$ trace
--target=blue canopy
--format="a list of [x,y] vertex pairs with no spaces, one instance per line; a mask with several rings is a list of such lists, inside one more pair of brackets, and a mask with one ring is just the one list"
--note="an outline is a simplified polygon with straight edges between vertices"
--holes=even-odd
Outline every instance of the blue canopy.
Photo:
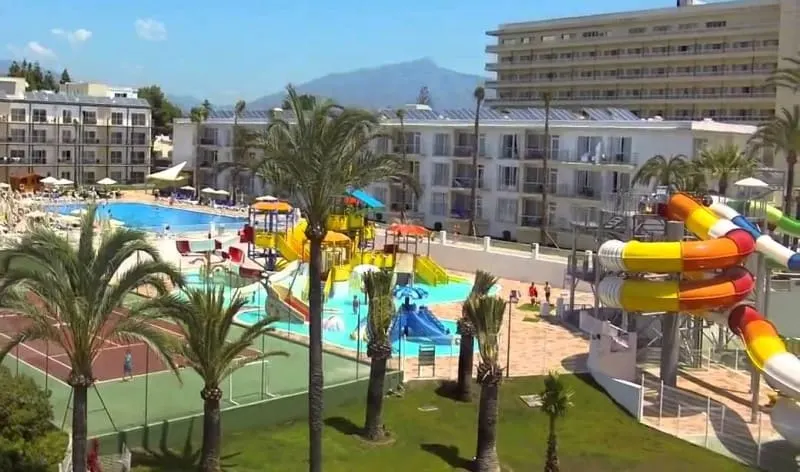
[[386,206],[374,197],[364,191],[360,189],[351,189],[346,191],[349,195],[358,200],[368,208],[373,209],[378,209],[383,208]]

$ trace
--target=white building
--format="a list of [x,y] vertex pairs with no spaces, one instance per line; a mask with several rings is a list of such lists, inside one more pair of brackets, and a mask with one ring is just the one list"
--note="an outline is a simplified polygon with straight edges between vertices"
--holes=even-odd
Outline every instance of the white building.
[[[567,228],[572,220],[596,219],[604,198],[630,191],[632,176],[640,165],[655,155],[696,155],[702,147],[731,143],[744,147],[748,138],[755,130],[755,126],[704,121],[670,121],[642,120],[624,109],[584,109],[577,113],[553,108],[550,123],[551,144],[549,213],[552,230]],[[542,208],[544,137],[544,111],[540,109],[510,109],[506,113],[485,109],[481,115],[479,150],[478,230],[480,234],[510,238],[525,242],[538,241]],[[474,110],[435,111],[423,106],[411,106],[405,114],[406,156],[424,189],[418,201],[408,192],[408,215],[427,226],[466,232],[472,174],[471,163]],[[201,185],[226,185],[224,176],[215,183],[214,165],[231,160],[232,118],[226,117],[231,112],[221,112],[220,119],[213,113],[200,128],[186,119],[177,120],[174,127],[174,153],[176,161],[187,160],[192,168],[198,151],[200,156]],[[386,220],[397,217],[402,206],[402,193],[400,184],[375,184],[369,190],[387,205]],[[268,112],[249,112],[240,120],[248,126],[265,128]],[[400,152],[397,139],[381,138],[374,144],[379,152]],[[383,114],[383,125],[397,133],[400,125],[394,113]]]
[[0,181],[7,182],[10,177],[34,173],[44,176],[52,176],[89,184],[106,177],[125,183],[143,183],[150,170],[151,110],[147,100],[135,98],[96,96],[39,91],[25,93],[26,83],[22,78],[0,77]]
[[131,87],[114,86],[100,83],[86,82],[68,82],[59,86],[59,91],[63,93],[77,95],[84,95],[97,97],[116,98],[138,98],[138,89]]

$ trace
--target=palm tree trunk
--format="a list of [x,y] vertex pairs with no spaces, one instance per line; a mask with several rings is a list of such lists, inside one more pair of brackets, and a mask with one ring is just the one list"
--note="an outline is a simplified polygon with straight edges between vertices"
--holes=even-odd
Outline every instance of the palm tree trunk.
[[544,141],[544,150],[543,164],[544,184],[542,192],[542,221],[540,233],[540,244],[547,244],[548,240],[549,224],[548,198],[549,194],[549,180],[550,137],[549,120],[551,96],[549,92],[545,92],[543,97],[545,106]]
[[557,450],[557,439],[555,425],[556,420],[554,415],[549,416],[549,427],[548,442],[546,454],[546,461],[544,469],[544,472],[559,472],[560,469]]
[[472,379],[472,375],[474,359],[474,338],[470,330],[462,329],[459,350],[457,388],[456,397],[460,400],[466,402],[470,402],[472,398],[471,388],[473,383]]
[[322,241],[326,231],[316,222],[310,228],[308,235],[310,242],[309,281],[309,361],[308,402],[309,416],[308,420],[309,430],[309,472],[322,472],[323,399],[323,393],[324,379],[322,365],[322,322],[321,324],[323,298],[321,282],[322,274]]
[[[788,151],[786,159],[787,167],[786,182],[784,198],[783,213],[788,216],[792,214],[792,208],[793,192],[795,176],[795,166],[797,162],[797,152],[793,151]],[[789,245],[790,239],[789,235],[784,235],[783,242],[784,245]]]
[[376,355],[371,358],[368,390],[367,395],[367,404],[364,434],[367,439],[373,441],[377,441],[383,439],[385,435],[382,419],[382,412],[384,393],[384,386],[387,363],[387,357],[383,355]]
[[220,467],[221,420],[220,405],[221,391],[217,387],[204,389],[202,396],[204,400],[203,433],[201,460],[201,468],[202,472],[218,472]]
[[478,164],[479,140],[479,117],[481,105],[479,101],[476,106],[476,115],[474,123],[474,130],[472,146],[472,178],[470,190],[470,218],[468,224],[468,234],[471,236],[476,236],[477,204],[477,192],[479,175]]
[[74,385],[73,390],[72,438],[72,456],[73,472],[86,472],[87,468],[87,443],[88,387],[85,385]]
[[482,380],[479,404],[477,446],[475,465],[475,472],[499,472],[499,461],[496,446],[497,436],[496,432],[498,417],[498,407],[500,378],[494,374],[490,374]]
[[[405,138],[404,119],[402,115],[400,117],[401,154],[404,165],[406,165],[407,161],[407,156]],[[401,182],[401,197],[402,201],[400,214],[400,218],[402,223],[406,223],[406,191],[407,191],[405,182]]]

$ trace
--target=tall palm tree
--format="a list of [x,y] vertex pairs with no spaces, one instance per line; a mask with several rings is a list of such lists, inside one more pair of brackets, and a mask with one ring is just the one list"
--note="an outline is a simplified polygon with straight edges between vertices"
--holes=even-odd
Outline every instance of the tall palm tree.
[[195,371],[205,383],[200,395],[204,402],[203,435],[200,467],[203,472],[216,472],[220,470],[220,450],[222,433],[220,407],[223,394],[220,384],[237,370],[248,363],[276,355],[286,356],[286,352],[265,352],[252,356],[247,355],[253,342],[271,330],[270,324],[277,321],[277,317],[271,316],[263,318],[253,325],[236,333],[234,317],[248,302],[236,293],[228,303],[225,299],[223,289],[202,288],[198,289],[185,289],[182,294],[162,297],[156,305],[157,309],[166,316],[176,321],[184,340],[176,347],[176,353],[186,360],[187,365]]
[[234,114],[232,152],[232,158],[230,162],[221,162],[216,165],[218,172],[228,171],[233,200],[236,201],[239,194],[239,188],[238,183],[240,174],[247,171],[252,165],[248,156],[248,152],[255,140],[255,135],[249,130],[239,125],[239,120],[243,114],[246,108],[246,102],[243,100],[238,100],[235,105],[234,110]]
[[545,110],[544,137],[544,151],[543,164],[544,184],[542,192],[542,223],[540,233],[540,244],[546,244],[548,239],[549,223],[548,198],[549,194],[549,164],[551,143],[550,130],[550,112],[552,96],[552,92],[546,91],[541,94],[544,102]]
[[556,372],[552,372],[545,378],[544,389],[540,395],[541,401],[540,410],[547,415],[549,420],[548,438],[546,460],[544,472],[559,472],[560,468],[558,459],[557,444],[556,421],[560,418],[564,417],[572,406],[573,391],[565,385]]
[[323,304],[321,281],[322,277],[322,242],[327,232],[327,220],[337,198],[343,196],[348,188],[361,188],[375,182],[390,180],[404,182],[418,194],[419,186],[401,159],[393,155],[376,154],[371,143],[380,135],[378,116],[362,109],[341,108],[330,101],[315,102],[313,108],[307,110],[293,86],[287,86],[288,98],[294,118],[291,122],[280,116],[275,116],[268,125],[264,139],[264,159],[258,173],[277,189],[296,198],[300,209],[306,214],[308,225],[305,233],[310,245],[309,283],[309,471],[320,472],[322,465],[322,446],[323,414],[322,329],[321,320]]
[[200,164],[199,160],[200,150],[200,145],[202,125],[208,118],[211,111],[211,107],[209,102],[206,99],[201,106],[193,107],[190,111],[190,122],[197,124],[197,142],[195,148],[195,165],[193,171],[193,185],[195,189],[195,192],[199,192],[200,183],[199,178],[199,168]]
[[[98,242],[95,237],[95,207],[91,205],[82,219],[77,246],[47,227],[37,226],[23,236],[21,240],[0,251],[0,305],[14,311],[27,320],[27,326],[14,335],[0,350],[0,361],[21,343],[34,340],[43,340],[59,347],[64,351],[71,370],[67,382],[72,387],[72,457],[74,472],[86,471],[87,443],[87,391],[95,382],[93,361],[100,353],[105,342],[125,343],[134,340],[145,343],[178,375],[177,368],[170,356],[171,337],[149,322],[162,315],[153,309],[171,287],[182,283],[181,275],[172,265],[162,260],[159,253],[142,232],[120,228],[102,234]],[[114,313],[122,308],[126,295],[142,287],[155,289],[157,296],[130,307],[124,318]]]
[[637,170],[632,179],[632,185],[653,186],[673,186],[682,188],[690,160],[687,156],[680,154],[668,158],[661,155],[654,156],[649,159]]
[[477,190],[479,182],[479,169],[478,165],[480,126],[480,114],[482,105],[485,98],[485,90],[483,86],[479,86],[474,89],[473,95],[476,104],[472,145],[472,175],[470,191],[470,216],[468,234],[471,236],[476,236],[477,206]]
[[384,384],[387,365],[387,360],[391,357],[392,347],[389,331],[395,318],[395,307],[392,292],[392,273],[384,271],[364,273],[363,277],[365,292],[368,298],[368,330],[367,354],[370,358],[370,375],[367,395],[366,414],[364,434],[367,439],[373,441],[379,441],[387,437],[382,421],[382,411],[384,392]]
[[705,148],[701,151],[697,160],[692,162],[697,164],[698,171],[708,175],[711,179],[716,180],[719,194],[723,196],[726,194],[732,179],[747,177],[753,176],[761,162],[753,155],[742,152],[739,147],[733,144],[727,144],[712,148]]
[[466,313],[466,305],[470,299],[488,295],[492,288],[496,285],[498,278],[488,272],[476,270],[474,282],[470,293],[462,306],[462,315],[457,324],[457,333],[461,336],[460,340],[458,366],[457,390],[456,396],[459,400],[469,402],[472,398],[471,392],[472,382],[472,374],[474,362],[474,344],[475,328],[470,319]]
[[792,201],[795,176],[795,169],[800,151],[800,106],[794,105],[791,110],[784,108],[768,121],[760,125],[749,141],[751,155],[757,155],[764,150],[776,151],[785,154],[787,172],[784,193],[783,212],[788,215],[793,214],[792,207]]
[[[406,138],[405,129],[405,121],[404,121],[406,112],[405,109],[398,109],[396,112],[396,116],[399,120],[400,124],[399,141],[400,153],[404,164],[407,160]],[[406,191],[406,187],[403,182],[401,185],[401,200],[400,219],[402,223],[406,223],[406,204],[407,198]]]
[[481,385],[478,418],[478,428],[475,465],[475,472],[497,472],[499,468],[499,462],[496,449],[499,394],[499,388],[502,381],[503,371],[498,362],[499,352],[498,336],[506,309],[506,301],[499,297],[483,296],[470,298],[466,303],[465,312],[475,328],[478,341],[481,358],[477,373],[478,381]]
[[795,92],[800,91],[800,56],[796,57],[784,57],[783,60],[788,64],[784,67],[780,67],[774,71],[767,81],[768,84],[793,89]]
[[[306,110],[311,110],[315,107],[317,100],[316,96],[309,94],[298,94],[297,104],[299,104],[301,109]],[[282,103],[281,108],[285,110],[293,110],[296,104],[293,104],[290,98],[287,96]]]

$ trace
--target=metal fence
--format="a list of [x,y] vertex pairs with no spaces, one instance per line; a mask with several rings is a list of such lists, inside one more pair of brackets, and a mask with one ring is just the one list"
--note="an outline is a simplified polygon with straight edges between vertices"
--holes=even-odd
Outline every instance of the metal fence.
[[773,431],[767,412],[759,412],[756,423],[751,423],[745,420],[741,412],[710,397],[696,394],[664,385],[661,381],[642,375],[641,380],[642,415],[641,422],[662,431],[716,452],[733,458],[741,462],[768,470],[782,471],[797,470],[793,448]]

